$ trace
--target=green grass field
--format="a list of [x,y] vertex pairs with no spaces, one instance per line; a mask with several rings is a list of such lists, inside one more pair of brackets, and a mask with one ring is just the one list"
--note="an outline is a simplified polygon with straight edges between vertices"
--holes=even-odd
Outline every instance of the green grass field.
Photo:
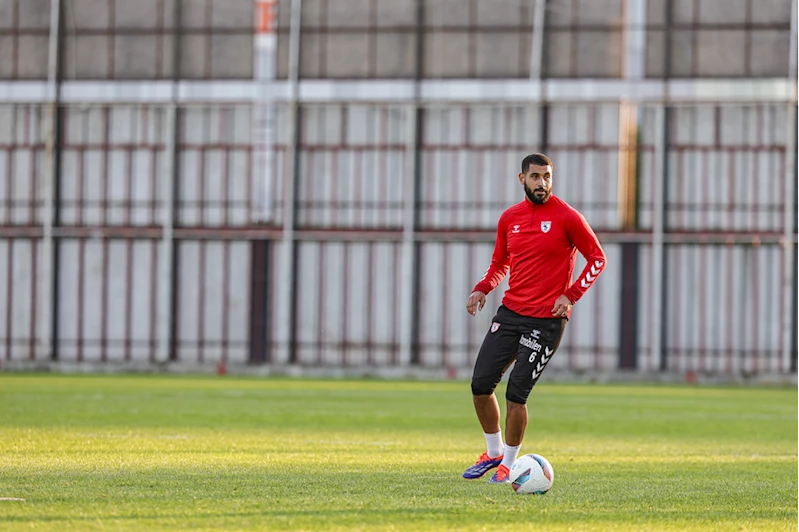
[[0,530],[389,530],[583,531],[602,530],[797,530],[797,393],[795,389],[585,385],[538,384],[530,399],[530,423],[522,453],[536,452],[549,458],[557,474],[552,492],[542,496],[516,495],[510,486],[463,480],[459,475],[484,449],[484,440],[473,411],[467,382],[421,382],[306,380],[232,377],[0,375],[0,498],[21,498],[25,501],[0,500]]

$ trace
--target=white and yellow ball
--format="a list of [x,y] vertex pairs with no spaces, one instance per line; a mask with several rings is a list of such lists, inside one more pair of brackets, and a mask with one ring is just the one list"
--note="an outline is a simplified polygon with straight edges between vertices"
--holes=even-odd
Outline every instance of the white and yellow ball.
[[528,454],[520,457],[515,461],[510,470],[509,477],[512,487],[517,494],[542,494],[546,493],[551,489],[554,479],[554,471],[551,465],[547,459],[537,454]]

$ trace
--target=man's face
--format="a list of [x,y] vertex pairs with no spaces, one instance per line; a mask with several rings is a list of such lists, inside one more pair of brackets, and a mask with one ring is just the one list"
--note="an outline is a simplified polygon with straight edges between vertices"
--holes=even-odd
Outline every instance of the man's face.
[[552,191],[552,168],[550,165],[544,166],[534,165],[530,165],[526,173],[519,173],[519,179],[523,186],[527,197],[530,201],[536,204],[543,204],[550,198]]

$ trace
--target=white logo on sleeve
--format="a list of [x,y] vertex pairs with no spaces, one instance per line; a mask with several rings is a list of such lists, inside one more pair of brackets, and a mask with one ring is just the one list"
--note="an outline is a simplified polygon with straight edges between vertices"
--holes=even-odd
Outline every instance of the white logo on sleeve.
[[540,226],[542,232],[546,233],[550,230],[552,221],[542,221]]
[[604,262],[602,261],[595,261],[591,267],[589,272],[587,272],[584,278],[581,282],[581,286],[584,288],[590,287],[593,282],[598,276],[602,269]]
[[512,231],[512,233],[519,233],[520,231],[520,225],[514,225]]

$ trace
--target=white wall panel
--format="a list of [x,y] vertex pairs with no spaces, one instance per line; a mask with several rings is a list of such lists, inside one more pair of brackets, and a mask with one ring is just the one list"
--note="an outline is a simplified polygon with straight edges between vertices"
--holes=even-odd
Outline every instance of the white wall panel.
[[323,365],[387,365],[396,362],[400,340],[398,335],[401,312],[399,295],[404,286],[400,278],[401,247],[395,243],[369,242],[360,243],[328,242],[308,242],[300,244],[297,267],[299,274],[297,305],[297,354],[299,363],[312,366]]
[[0,173],[0,223],[19,225],[32,225],[41,222],[41,175],[45,160],[44,153],[44,131],[49,122],[40,106],[0,106]]
[[672,111],[673,123],[669,160],[669,228],[677,230],[778,231],[782,228],[780,214],[784,207],[784,199],[779,196],[784,178],[786,123],[781,106],[764,105],[736,105],[691,107],[676,108]]
[[539,141],[540,126],[538,108],[531,106],[482,106],[444,107],[432,106],[425,109],[424,114],[420,193],[422,199],[420,218],[425,227],[443,229],[485,229],[494,226],[499,215],[505,207],[523,198],[518,178],[521,160],[530,153],[540,150]]
[[38,305],[36,284],[40,276],[41,245],[26,239],[0,239],[0,354],[0,364],[5,360],[28,360],[39,355],[36,343],[40,333],[38,327],[40,318],[37,314]]
[[[402,197],[403,183],[409,176],[408,167],[413,162],[408,156],[407,119],[408,109],[390,106],[330,106],[305,106],[302,111],[300,164],[298,188],[298,225],[305,227],[331,227],[398,228],[402,222]],[[351,130],[366,132],[350,134]]]
[[177,355],[180,360],[193,363],[216,363],[226,357],[227,361],[242,363],[247,361],[249,352],[250,294],[250,245],[246,242],[234,242],[227,245],[223,242],[183,241],[178,246],[178,262]]
[[114,362],[133,361],[147,361],[154,357],[158,326],[155,320],[157,289],[157,246],[148,241],[109,240],[105,244],[98,240],[79,241],[67,240],[60,243],[59,294],[58,324],[59,332],[59,359],[68,362],[80,361],[97,362],[103,359]]
[[781,348],[779,331],[780,317],[777,302],[781,301],[781,249],[776,246],[670,246],[668,253],[668,288],[671,295],[668,305],[668,331],[665,341],[670,350],[669,366],[673,369],[721,373],[775,370]]
[[454,367],[470,366],[476,358],[484,336],[491,324],[491,319],[501,303],[502,295],[507,286],[507,278],[493,291],[488,295],[485,307],[474,317],[467,314],[465,307],[466,301],[473,288],[483,276],[490,262],[494,244],[442,243],[427,243],[422,246],[419,304],[420,358],[422,365],[433,367],[447,366]]

